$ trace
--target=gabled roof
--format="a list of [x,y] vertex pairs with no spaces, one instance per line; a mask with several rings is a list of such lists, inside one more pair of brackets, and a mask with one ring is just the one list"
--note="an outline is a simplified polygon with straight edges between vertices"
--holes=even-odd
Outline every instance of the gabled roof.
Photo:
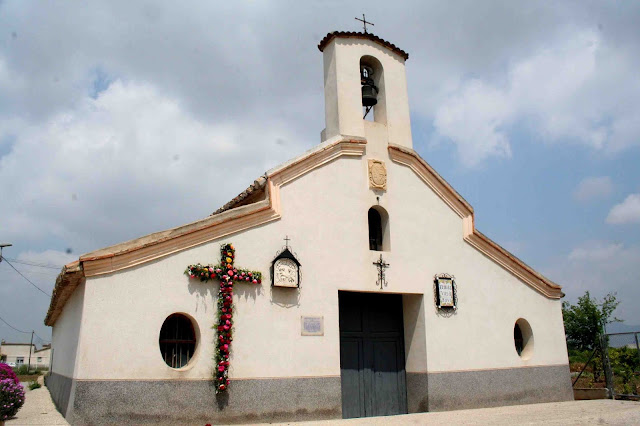
[[[77,286],[87,277],[112,273],[138,265],[196,246],[279,219],[281,215],[280,194],[281,186],[317,168],[342,156],[363,156],[367,140],[336,137],[317,146],[298,157],[267,172],[239,195],[208,217],[192,223],[118,244],[83,255],[76,261],[65,266],[57,278],[48,312],[44,324],[51,326],[55,323],[67,301]],[[463,220],[463,237],[465,241],[538,292],[551,299],[558,299],[564,296],[559,286],[537,272],[509,252],[475,229],[473,207],[413,150],[389,143],[388,151],[392,161],[409,168],[445,202]]]
[[391,50],[400,56],[404,58],[405,62],[409,58],[409,54],[395,45],[370,33],[356,32],[335,31],[327,34],[321,41],[318,46],[318,48],[322,53],[331,40],[336,37],[343,38],[357,38],[370,40],[383,46]]

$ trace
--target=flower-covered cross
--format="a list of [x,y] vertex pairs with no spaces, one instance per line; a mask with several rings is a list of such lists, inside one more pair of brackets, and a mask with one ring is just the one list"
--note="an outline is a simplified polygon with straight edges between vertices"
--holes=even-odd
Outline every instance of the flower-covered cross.
[[229,354],[232,340],[233,290],[234,281],[245,282],[260,285],[262,276],[260,272],[236,268],[234,264],[235,250],[231,244],[226,243],[221,246],[221,263],[215,266],[198,264],[188,266],[184,273],[193,279],[199,279],[203,282],[216,279],[220,281],[220,286],[217,303],[218,307],[217,338],[217,347],[215,358],[214,379],[217,393],[225,391],[229,385],[228,371],[229,367]]

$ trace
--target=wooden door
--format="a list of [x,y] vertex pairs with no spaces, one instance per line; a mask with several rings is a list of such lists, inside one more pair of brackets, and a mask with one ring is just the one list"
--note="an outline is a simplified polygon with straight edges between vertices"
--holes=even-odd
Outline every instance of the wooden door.
[[401,295],[343,292],[339,292],[341,374],[343,418],[391,415],[407,413],[402,303]]

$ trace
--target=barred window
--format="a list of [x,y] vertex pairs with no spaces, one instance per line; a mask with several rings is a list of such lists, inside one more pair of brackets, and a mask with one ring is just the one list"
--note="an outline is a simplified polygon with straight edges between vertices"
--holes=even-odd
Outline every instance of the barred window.
[[186,366],[192,358],[196,348],[196,335],[192,320],[185,315],[176,313],[169,316],[164,322],[160,331],[159,344],[161,353],[164,360],[167,365],[172,368],[180,368]]

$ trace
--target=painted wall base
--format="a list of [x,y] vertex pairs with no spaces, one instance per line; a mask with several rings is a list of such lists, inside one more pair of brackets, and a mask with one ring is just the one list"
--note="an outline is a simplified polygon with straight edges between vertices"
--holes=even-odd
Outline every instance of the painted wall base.
[[[342,418],[340,377],[320,378],[305,378],[238,380],[233,382],[228,392],[217,397],[209,380],[195,381],[165,380],[149,381],[125,381],[117,380],[101,381],[73,380],[73,397],[64,416],[72,425],[93,424],[196,424],[277,422],[291,420],[316,420]],[[54,399],[64,400],[64,395],[56,396],[56,392],[65,393],[65,388],[51,386],[50,391]],[[63,378],[56,381],[63,382]]]
[[418,407],[422,408],[426,405],[429,411],[442,411],[547,402],[569,401],[573,399],[569,367],[568,365],[553,366],[514,368],[457,372],[429,373],[427,380],[427,400],[420,401]]
[[[47,385],[58,408],[71,424],[184,424],[276,422],[333,419],[342,418],[340,377],[235,380],[227,393],[217,397],[210,381],[182,381],[178,380],[136,381],[115,380],[105,381],[74,380],[53,373],[47,380]],[[518,368],[442,373],[406,373],[408,412],[440,411],[522,404],[573,400],[573,396],[568,365],[560,366]]]
[[67,409],[71,396],[73,384],[73,380],[65,376],[53,373],[44,377],[45,386],[49,389],[53,401],[56,407],[61,414],[66,417],[67,413]]

